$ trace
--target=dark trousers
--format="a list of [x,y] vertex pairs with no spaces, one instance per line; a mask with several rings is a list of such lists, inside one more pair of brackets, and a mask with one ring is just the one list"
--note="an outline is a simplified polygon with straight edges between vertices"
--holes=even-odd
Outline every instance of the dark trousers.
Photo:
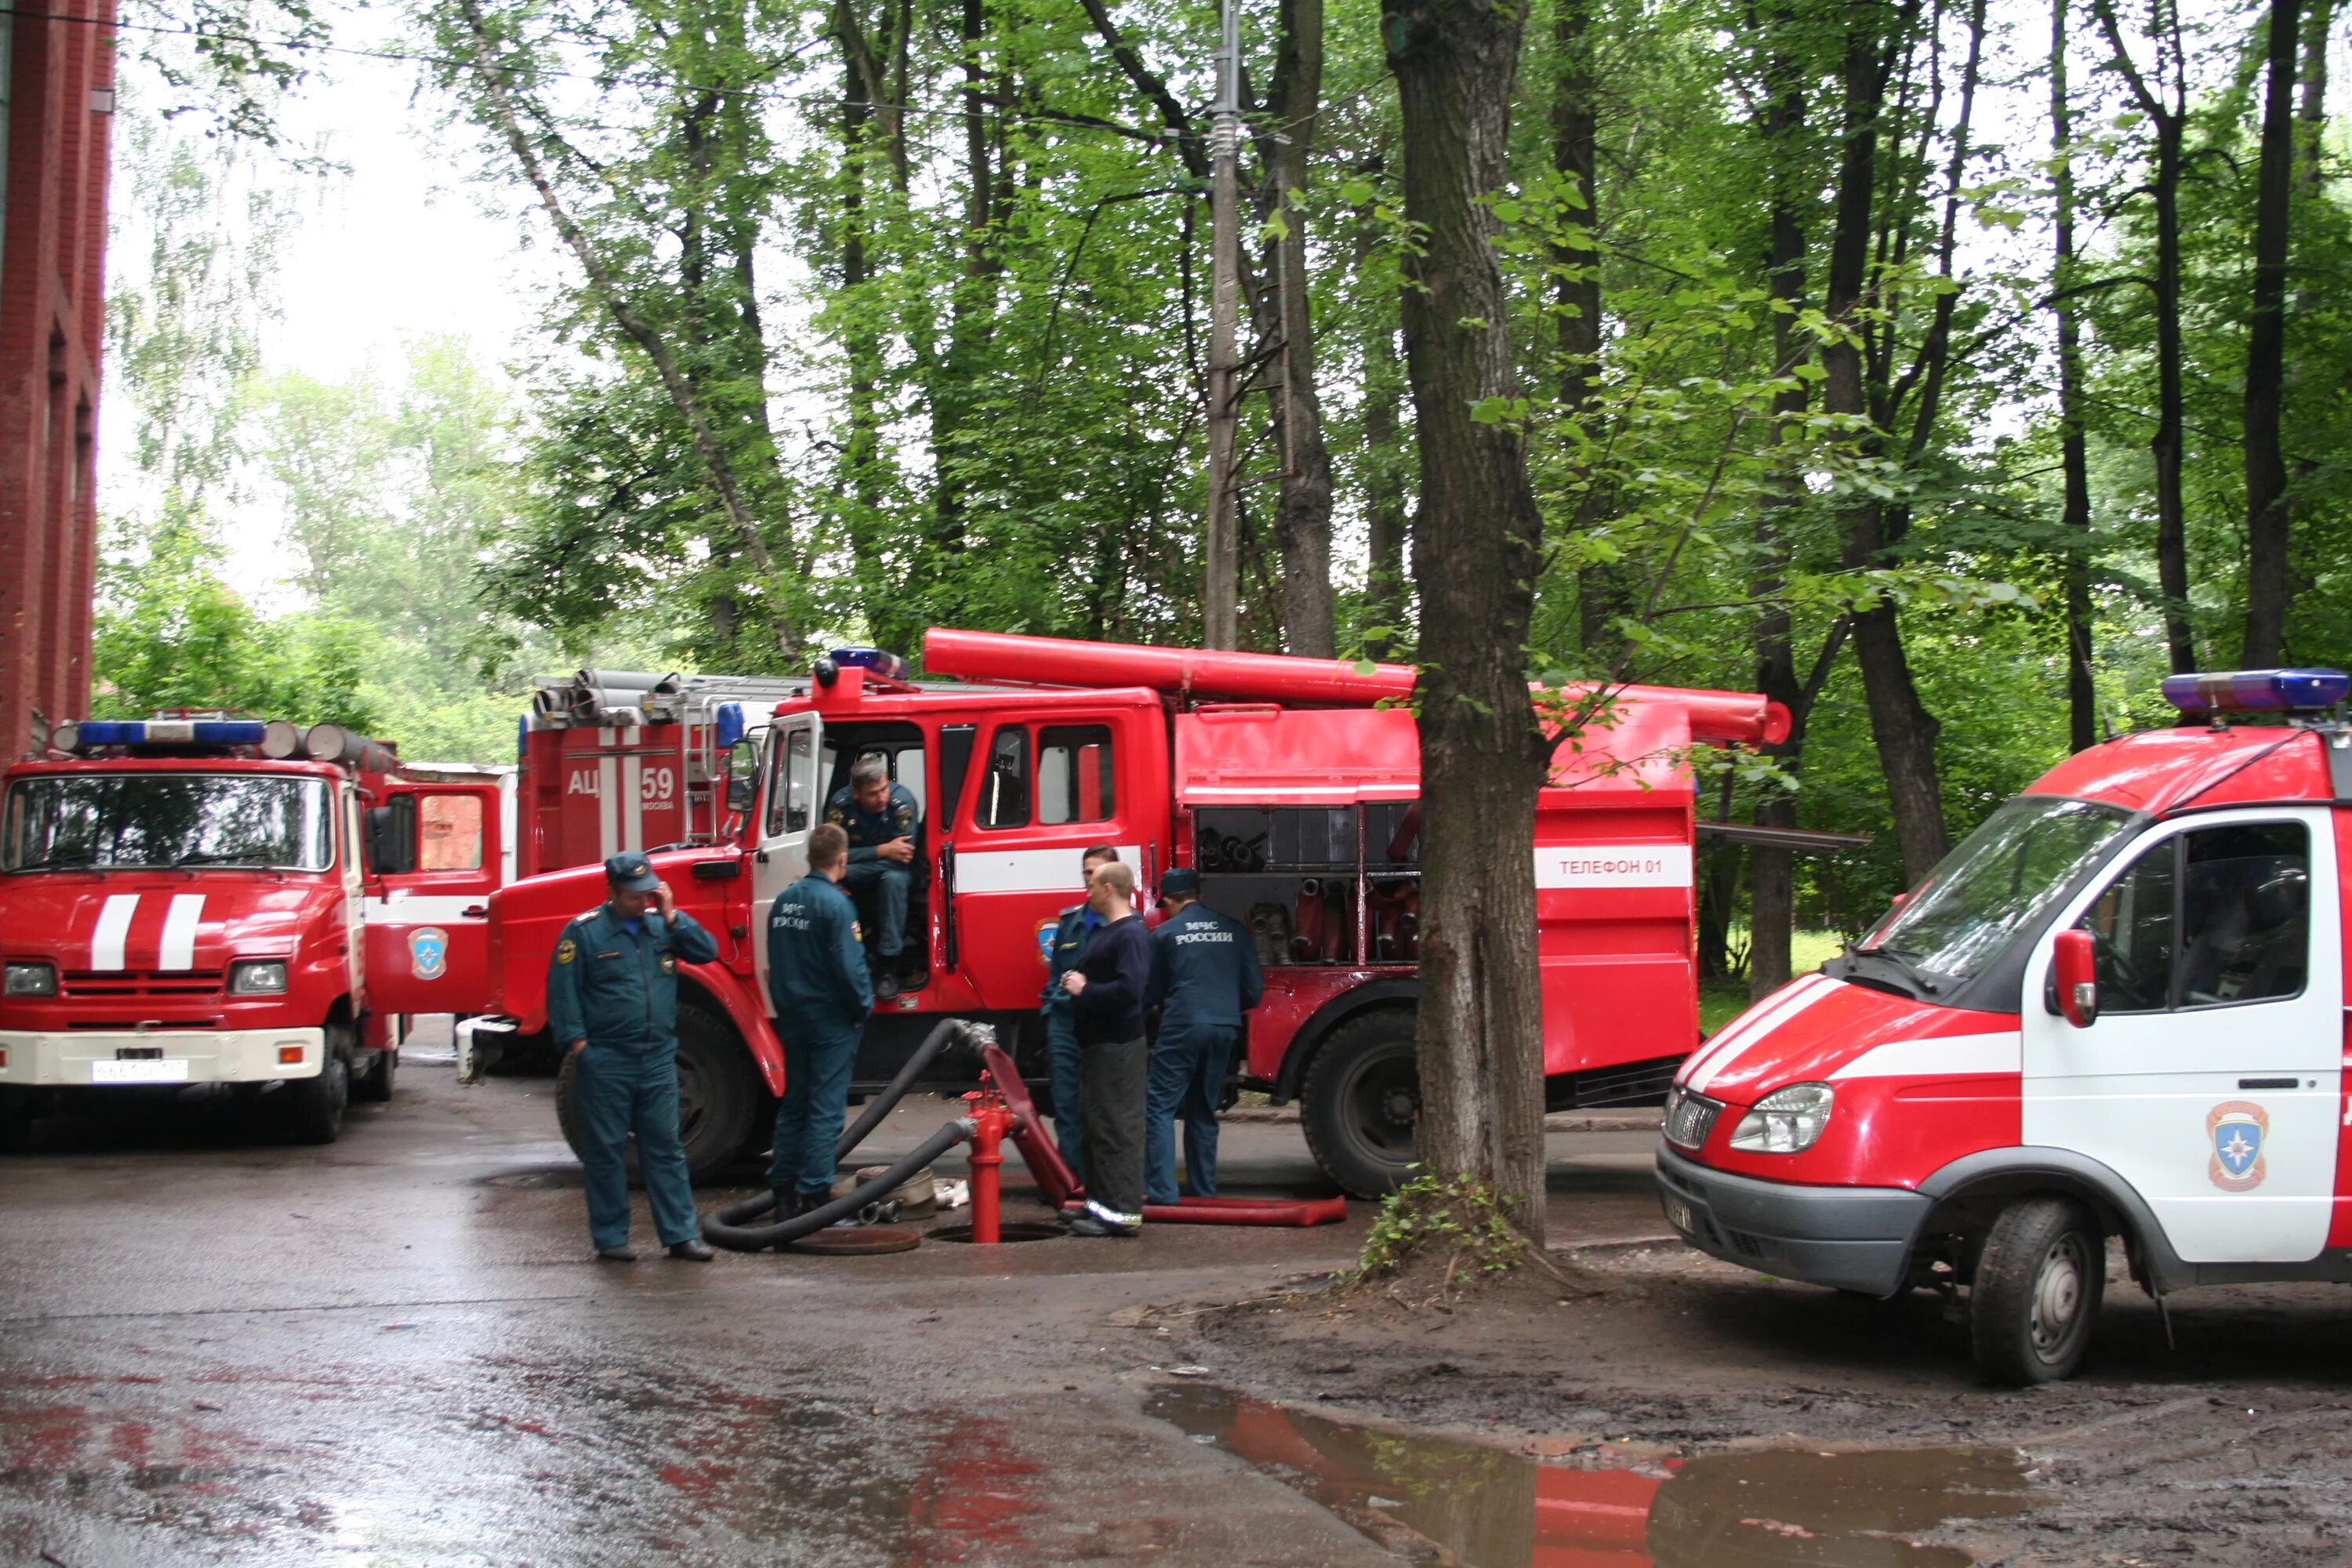
[[859,1044],[860,1026],[844,1029],[780,1028],[778,1032],[784,1057],[785,1089],[775,1120],[772,1156],[768,1177],[772,1188],[793,1186],[806,1195],[830,1192],[836,1168],[835,1146],[844,1128],[847,1095]]
[[1055,1007],[1045,1012],[1049,1076],[1055,1108],[1053,1120],[1058,1150],[1075,1179],[1083,1185],[1084,1180],[1081,1050],[1074,1020],[1065,1007]]
[[870,952],[884,959],[898,956],[902,949],[911,886],[910,869],[895,862],[878,858],[869,861],[852,861],[847,865],[842,885],[850,893],[866,920],[865,937]]
[[1201,1027],[1163,1030],[1151,1048],[1147,1099],[1145,1191],[1148,1203],[1167,1205],[1179,1202],[1174,1150],[1173,1119],[1181,1116],[1184,1122],[1185,1168],[1191,1193],[1203,1197],[1215,1195],[1214,1173],[1219,1135],[1217,1113],[1228,1062],[1239,1032],[1234,1029]]
[[1128,1041],[1086,1043],[1081,1052],[1083,1139],[1087,1208],[1106,1223],[1131,1227],[1141,1225],[1146,1096],[1149,1060],[1147,1041],[1140,1037]]
[[574,1101],[593,1244],[600,1250],[628,1243],[631,1215],[625,1152],[629,1136],[635,1135],[642,1177],[660,1241],[667,1247],[699,1235],[690,1181],[679,1135],[679,1106],[675,1043],[650,1050],[599,1046],[593,1039],[574,1058]]

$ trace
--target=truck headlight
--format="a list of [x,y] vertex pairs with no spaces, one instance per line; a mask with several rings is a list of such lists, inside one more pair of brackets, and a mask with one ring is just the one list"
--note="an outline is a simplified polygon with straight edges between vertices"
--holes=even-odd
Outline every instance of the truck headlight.
[[1827,1084],[1799,1084],[1777,1090],[1759,1101],[1738,1122],[1730,1139],[1730,1148],[1747,1152],[1776,1153],[1797,1153],[1811,1149],[1824,1130],[1833,1109],[1834,1090]]
[[232,995],[283,994],[288,985],[288,964],[284,959],[241,962],[231,966],[227,991]]
[[37,962],[10,962],[5,965],[5,994],[13,997],[47,997],[58,994],[57,971],[51,963]]

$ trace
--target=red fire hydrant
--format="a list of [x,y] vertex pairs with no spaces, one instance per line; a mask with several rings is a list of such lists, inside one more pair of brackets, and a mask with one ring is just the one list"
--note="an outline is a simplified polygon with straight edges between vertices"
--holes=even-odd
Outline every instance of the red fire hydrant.
[[971,1117],[975,1128],[971,1156],[971,1239],[974,1244],[998,1244],[1001,1240],[1001,1192],[1002,1142],[1013,1128],[1015,1120],[1001,1090],[983,1076],[983,1088],[964,1097],[972,1105]]

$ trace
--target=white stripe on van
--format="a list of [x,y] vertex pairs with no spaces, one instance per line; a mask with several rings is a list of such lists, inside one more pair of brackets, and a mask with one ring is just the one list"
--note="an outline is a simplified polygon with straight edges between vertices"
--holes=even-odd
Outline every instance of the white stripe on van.
[[1713,1054],[1685,1080],[1691,1089],[1701,1091],[1750,1047],[1813,1005],[1831,995],[1840,984],[1817,974],[1808,977],[1815,984],[1793,994],[1741,1031],[1738,1038]]

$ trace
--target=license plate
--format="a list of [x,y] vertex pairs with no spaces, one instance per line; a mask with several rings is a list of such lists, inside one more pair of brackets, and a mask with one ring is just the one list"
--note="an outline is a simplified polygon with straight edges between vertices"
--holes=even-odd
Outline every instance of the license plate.
[[186,1058],[173,1059],[137,1059],[92,1062],[90,1081],[94,1084],[160,1083],[183,1083],[188,1081],[190,1063]]
[[1696,1228],[1692,1212],[1685,1202],[1676,1198],[1665,1197],[1663,1205],[1669,1222],[1677,1229],[1686,1233],[1696,1233]]

